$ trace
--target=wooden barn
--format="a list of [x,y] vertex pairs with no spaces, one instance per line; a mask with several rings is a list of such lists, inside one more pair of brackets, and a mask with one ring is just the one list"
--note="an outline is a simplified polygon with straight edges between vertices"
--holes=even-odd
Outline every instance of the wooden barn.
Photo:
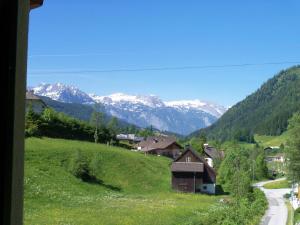
[[182,147],[177,143],[175,138],[174,137],[166,136],[151,136],[153,137],[149,137],[145,140],[137,144],[136,148],[141,151],[145,152],[147,154],[154,154],[169,157],[174,159],[180,155]]
[[203,158],[196,152],[189,147],[179,156],[179,157],[175,159],[171,166],[172,178],[172,188],[179,191],[186,192],[192,192],[196,193],[197,192],[202,193],[215,194],[216,173],[214,169],[210,166],[208,164],[204,158]]

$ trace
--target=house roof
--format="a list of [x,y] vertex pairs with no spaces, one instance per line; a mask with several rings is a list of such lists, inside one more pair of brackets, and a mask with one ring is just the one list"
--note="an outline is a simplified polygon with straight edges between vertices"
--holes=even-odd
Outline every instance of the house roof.
[[153,136],[149,137],[145,140],[140,142],[137,146],[142,148],[142,151],[150,151],[156,149],[164,149],[173,144],[176,144],[179,148],[183,148],[176,142],[176,138],[175,137],[165,136]]
[[44,102],[39,96],[35,95],[34,95],[33,91],[27,91],[26,94],[26,100],[41,101],[45,106],[46,104]]
[[218,158],[220,159],[224,158],[224,151],[220,151],[214,148],[209,146],[205,146],[204,149],[204,153],[209,157],[213,159],[218,159]]
[[[195,151],[190,147],[188,147],[181,155],[176,158],[172,164],[172,165],[177,162],[179,162],[177,161],[183,157],[183,156],[189,152],[190,152],[202,163],[204,168],[208,170],[207,171],[209,175],[214,182],[216,181],[216,171],[210,166],[208,164],[205,159],[204,159]],[[195,172],[197,172],[196,170]]]
[[203,172],[204,170],[204,165],[203,163],[195,162],[173,162],[171,166],[171,171],[174,172]]

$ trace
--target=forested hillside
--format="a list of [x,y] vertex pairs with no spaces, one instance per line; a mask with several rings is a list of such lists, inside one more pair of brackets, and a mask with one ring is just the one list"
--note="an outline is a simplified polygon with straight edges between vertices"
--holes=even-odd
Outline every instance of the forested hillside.
[[228,110],[216,123],[209,127],[193,133],[191,136],[195,136],[203,132],[206,134],[209,139],[217,139],[222,141],[230,139],[235,139],[249,142],[253,141],[253,134],[270,135],[279,135],[287,129],[288,120],[295,112],[300,111],[300,66],[296,66],[282,71],[262,85],[256,92],[247,97],[242,101],[238,103]]

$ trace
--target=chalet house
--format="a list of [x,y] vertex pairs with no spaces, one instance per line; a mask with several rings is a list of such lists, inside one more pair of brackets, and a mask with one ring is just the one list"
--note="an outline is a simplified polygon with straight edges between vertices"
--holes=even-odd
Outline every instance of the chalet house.
[[43,100],[36,95],[34,95],[33,91],[27,91],[26,94],[26,112],[30,106],[32,107],[33,111],[37,113],[41,113],[47,106]]
[[147,154],[153,154],[165,156],[169,157],[174,159],[180,155],[182,147],[177,143],[175,138],[174,137],[166,136],[151,136],[153,137],[148,137],[146,140],[142,141],[136,145],[137,150],[139,150],[146,153]]
[[221,151],[216,149],[212,147],[207,144],[204,144],[204,155],[205,159],[210,166],[213,167],[214,165],[214,161],[220,160],[224,159],[225,156],[224,151]]
[[172,178],[172,189],[184,192],[204,193],[211,194],[215,194],[216,173],[214,169],[208,164],[204,158],[203,158],[196,152],[189,147],[179,156],[179,157],[175,159],[171,166]]

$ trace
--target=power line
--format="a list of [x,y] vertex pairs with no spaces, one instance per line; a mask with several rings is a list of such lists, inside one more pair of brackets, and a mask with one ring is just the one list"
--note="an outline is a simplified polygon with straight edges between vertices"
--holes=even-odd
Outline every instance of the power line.
[[92,70],[59,70],[37,71],[27,72],[30,74],[67,74],[86,73],[104,73],[125,72],[133,72],[154,71],[158,71],[179,70],[189,70],[200,69],[221,68],[225,68],[244,67],[255,66],[274,65],[295,64],[300,64],[300,61],[284,61],[282,62],[277,62],[255,63],[236,64],[214,65],[192,66],[167,67],[157,67],[126,69],[114,69]]

